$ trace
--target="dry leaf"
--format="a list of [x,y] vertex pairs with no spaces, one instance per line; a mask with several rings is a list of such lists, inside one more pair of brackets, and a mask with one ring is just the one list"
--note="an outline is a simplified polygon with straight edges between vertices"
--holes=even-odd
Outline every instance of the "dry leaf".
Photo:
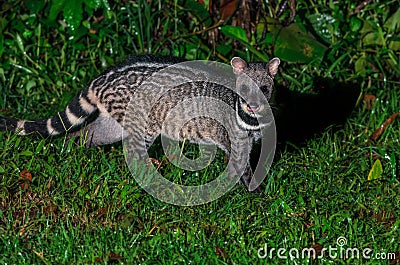
[[218,246],[216,246],[216,251],[215,253],[223,258],[227,258],[227,256],[228,256],[226,252],[222,247]]
[[351,15],[358,13],[368,5],[371,1],[372,0],[365,0],[363,1],[359,4],[358,5],[354,10],[354,11],[351,12]]
[[313,226],[314,226],[314,223],[312,221],[308,221],[310,222],[305,223],[304,226],[307,230],[309,228]]
[[98,218],[107,214],[108,212],[108,208],[106,207],[102,207],[98,209],[97,212],[97,216]]
[[149,164],[153,164],[156,167],[158,168],[159,167],[162,165],[162,162],[159,160],[155,158],[148,158],[146,162],[146,165],[149,166],[151,165]]
[[374,133],[368,138],[374,141],[378,140],[382,134],[387,128],[400,114],[400,112],[393,114],[381,124],[381,126],[374,131]]
[[112,252],[110,252],[109,255],[109,260],[112,261],[119,261],[123,259],[123,256],[122,256],[118,254],[116,254]]
[[[310,251],[310,249],[314,249],[315,251],[316,252],[311,251],[309,252],[311,257],[311,258],[315,259],[319,257],[317,256],[320,256],[322,252],[323,247],[322,246],[322,245],[315,243],[317,244],[313,244],[309,249]],[[315,252],[315,256],[314,255]]]
[[221,12],[221,19],[224,20],[225,20],[234,14],[237,9],[238,1],[236,0],[222,0],[219,9],[220,14]]
[[372,155],[372,158],[374,161],[378,159],[380,156],[378,154],[374,154],[366,153],[365,156],[366,158],[370,158]]
[[[124,259],[124,257],[118,254],[112,253],[114,252],[109,252],[108,257],[108,261],[114,262],[116,261],[120,261]],[[107,258],[106,259],[103,255],[102,257],[96,257],[94,260],[95,263],[103,263],[105,262]]]
[[58,209],[57,205],[54,204],[50,204],[50,205],[44,208],[44,212],[46,216],[48,216],[52,214],[56,214],[58,210]]
[[1,112],[5,114],[12,114],[12,112],[6,109],[0,109],[0,113]]
[[371,110],[376,100],[376,96],[371,94],[365,94],[363,97],[363,101],[364,101],[366,105],[366,109],[369,110]]
[[32,174],[26,169],[24,169],[20,172],[19,177],[23,180],[19,181],[19,183],[20,187],[25,190],[27,190],[28,189],[30,184],[32,181]]

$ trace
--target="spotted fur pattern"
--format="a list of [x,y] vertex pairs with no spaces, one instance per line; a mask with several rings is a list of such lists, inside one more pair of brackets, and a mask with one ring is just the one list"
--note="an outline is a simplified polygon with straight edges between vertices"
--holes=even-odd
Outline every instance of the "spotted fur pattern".
[[[135,92],[148,77],[164,68],[184,61],[184,59],[173,57],[146,56],[134,56],[125,62],[105,71],[95,79],[71,101],[63,111],[56,113],[53,117],[29,121],[0,117],[0,130],[15,131],[22,135],[33,133],[39,133],[43,135],[58,135],[68,133],[75,135],[81,134],[83,129],[84,134],[88,136],[87,146],[95,146],[114,143],[121,140],[127,107]],[[263,104],[259,102],[259,97],[248,88],[242,76],[247,75],[255,82],[269,101],[273,87],[273,79],[277,71],[280,61],[277,57],[266,63],[248,63],[240,58],[236,57],[230,61],[236,77],[236,93],[222,86],[200,82],[194,82],[171,89],[167,94],[162,97],[152,110],[150,124],[145,128],[130,127],[129,133],[135,137],[135,130],[145,132],[146,148],[150,146],[156,137],[162,133],[176,140],[187,139],[195,143],[215,144],[233,157],[239,158],[240,154],[231,154],[232,139],[227,138],[227,132],[213,119],[199,117],[188,122],[177,132],[175,124],[171,124],[162,131],[161,126],[171,108],[180,101],[196,96],[207,96],[221,99],[235,111],[234,117],[230,117],[235,126],[237,135],[236,141],[248,149],[256,139],[261,126],[257,120],[257,113],[263,108]],[[184,73],[185,69],[180,72],[176,72],[176,76],[185,74],[189,76],[194,73]],[[144,96],[138,104],[147,104],[148,100]],[[175,120],[185,120],[184,111]],[[240,94],[245,94],[248,101],[244,101]],[[171,78],[170,76],[164,76],[162,82]],[[217,114],[221,110],[213,110]],[[133,144],[140,145],[138,141]],[[138,139],[142,135],[137,135]]]

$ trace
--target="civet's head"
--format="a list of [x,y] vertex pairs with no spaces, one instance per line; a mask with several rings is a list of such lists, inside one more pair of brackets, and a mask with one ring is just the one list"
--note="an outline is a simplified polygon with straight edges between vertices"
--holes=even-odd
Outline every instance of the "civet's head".
[[[273,87],[273,80],[277,72],[280,62],[279,58],[274,58],[268,62],[248,63],[244,60],[238,57],[234,57],[231,61],[231,65],[236,76],[236,85],[237,93],[241,96],[239,102],[241,109],[251,116],[258,117],[257,113],[261,112],[264,108],[265,103],[265,99],[268,100],[271,98]],[[263,98],[260,93],[261,91],[264,96]]]

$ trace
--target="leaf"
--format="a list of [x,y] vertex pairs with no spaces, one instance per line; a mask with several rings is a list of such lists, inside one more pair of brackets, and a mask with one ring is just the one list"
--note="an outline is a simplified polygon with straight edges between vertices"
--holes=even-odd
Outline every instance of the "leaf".
[[124,257],[119,254],[116,254],[112,252],[110,252],[109,255],[109,261],[120,261],[124,259]]
[[82,0],[67,0],[63,10],[65,20],[72,31],[75,31],[79,26],[80,25],[83,18],[83,13],[82,4],[83,4]]
[[110,3],[109,5],[108,0],[102,0],[103,6],[105,7],[106,13],[108,19],[111,19],[113,13],[111,12]]
[[23,180],[19,181],[19,183],[20,187],[25,190],[29,188],[29,185],[32,181],[32,174],[26,169],[24,169],[20,172],[19,177]]
[[26,0],[25,3],[27,7],[32,14],[37,14],[42,10],[46,3],[44,0]]
[[228,257],[228,256],[225,250],[221,247],[217,245],[215,249],[216,249],[215,252],[218,256],[220,256],[225,259]]
[[400,49],[400,38],[395,36],[391,36],[393,37],[388,38],[389,43],[388,48],[393,51],[399,51]]
[[319,42],[310,34],[304,31],[297,25],[297,24],[293,23],[288,26],[283,28],[279,31],[273,30],[273,34],[275,35],[275,55],[285,61],[291,62],[308,63],[315,60],[321,61],[327,49],[327,47]]
[[163,164],[163,162],[155,158],[148,158],[146,162],[146,164],[148,167],[152,164],[157,168],[161,167]]
[[[62,12],[65,20],[68,26],[74,31],[78,28],[82,21],[83,17],[83,0],[67,0],[69,1],[61,0],[52,0],[52,4],[50,9],[49,20],[55,21],[58,15]],[[90,4],[94,6],[98,4],[91,0]],[[103,1],[104,5],[107,1]]]
[[18,154],[21,156],[32,156],[33,154],[33,152],[31,151],[23,151]]
[[185,9],[189,10],[188,11],[193,13],[199,19],[201,23],[204,23],[204,26],[207,27],[211,26],[212,22],[209,12],[207,10],[204,5],[201,4],[196,1],[192,0],[187,0],[189,1],[185,1]]
[[366,110],[371,110],[376,100],[376,96],[371,94],[365,94],[363,97],[363,101],[365,102],[365,106]]
[[400,116],[400,112],[398,112],[393,114],[382,123],[380,127],[375,130],[374,133],[368,138],[374,141],[378,140],[382,134],[393,121],[399,116]]
[[44,209],[44,213],[46,216],[55,215],[57,213],[58,209],[57,205],[50,203],[50,205],[46,206]]
[[335,28],[335,23],[337,23],[336,19],[330,15],[317,13],[318,14],[312,14],[307,17],[315,31],[318,36],[322,38],[325,42],[330,43],[332,43],[332,36],[335,36],[339,38],[341,37],[341,34],[339,30]]
[[236,9],[237,11],[238,1],[236,0],[222,0],[220,5],[219,10],[221,14],[221,18],[222,20],[226,20],[235,13]]
[[350,27],[351,31],[356,32],[357,32],[361,29],[363,21],[355,17],[351,17],[350,22]]
[[89,8],[94,9],[100,8],[102,6],[103,2],[102,0],[84,0],[85,6],[86,4]]
[[19,48],[22,53],[25,53],[24,44],[23,46],[23,41],[19,34],[17,34],[16,37],[17,44]]
[[382,28],[377,25],[374,21],[368,20],[363,21],[363,26],[359,33],[361,36],[365,36],[362,39],[362,44],[363,46],[376,45],[381,45],[381,46],[385,44],[385,37],[384,39]]
[[365,37],[363,39],[363,45],[378,45],[383,46],[384,44],[383,37],[382,39],[381,33],[380,35],[378,31],[376,32],[371,32],[365,35]]
[[244,29],[239,27],[228,25],[221,27],[221,32],[225,35],[227,36],[243,42],[246,43],[248,43],[249,42]]
[[51,21],[55,21],[60,12],[62,11],[65,4],[65,1],[63,0],[54,0],[51,2],[50,15],[49,13],[49,18]]
[[356,74],[357,74],[364,77],[366,76],[366,58],[367,58],[365,54],[360,57],[359,57],[355,63],[355,68]]
[[378,179],[382,177],[383,170],[381,162],[378,158],[374,163],[368,175],[368,179],[369,181]]
[[[321,256],[321,254],[324,248],[323,247],[323,246],[317,243],[315,245],[314,243],[311,247],[312,250],[313,248],[315,252],[310,256],[314,259],[316,259]],[[315,257],[314,254],[314,253],[315,253]]]
[[400,9],[396,9],[398,10],[390,17],[387,20],[383,26],[383,27],[387,29],[391,32],[395,32],[396,30],[400,28]]
[[217,52],[222,54],[223,56],[227,56],[232,50],[232,45],[228,44],[230,45],[217,45],[216,48]]

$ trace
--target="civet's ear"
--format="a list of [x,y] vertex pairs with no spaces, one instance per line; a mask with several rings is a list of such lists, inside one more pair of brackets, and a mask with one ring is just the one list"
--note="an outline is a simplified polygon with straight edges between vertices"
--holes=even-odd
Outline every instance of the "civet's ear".
[[271,59],[268,64],[268,73],[269,73],[271,77],[273,77],[277,74],[278,70],[278,67],[280,63],[280,59],[276,57],[272,59]]
[[233,57],[231,61],[231,65],[233,68],[235,74],[242,72],[246,67],[247,69],[247,62],[239,57]]

